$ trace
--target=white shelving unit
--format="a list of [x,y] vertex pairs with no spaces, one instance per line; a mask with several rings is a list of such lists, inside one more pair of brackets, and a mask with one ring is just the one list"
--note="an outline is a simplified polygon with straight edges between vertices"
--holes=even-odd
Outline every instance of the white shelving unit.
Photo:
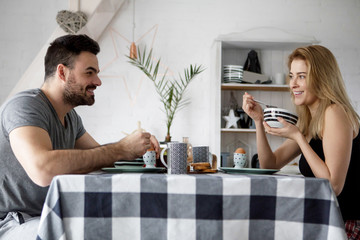
[[[240,107],[242,104],[242,95],[246,92],[248,92],[261,101],[280,107],[290,109],[294,109],[290,99],[290,93],[287,85],[264,84],[237,84],[223,83],[223,65],[243,65],[247,57],[249,51],[253,49],[258,53],[262,73],[271,79],[277,73],[287,73],[287,57],[295,48],[313,44],[317,42],[313,37],[300,36],[296,34],[291,34],[278,29],[268,28],[260,28],[242,33],[221,36],[215,41],[213,53],[213,79],[211,88],[213,96],[212,108],[210,124],[212,127],[211,135],[212,137],[210,146],[212,152],[218,156],[218,166],[221,166],[221,152],[230,152],[230,157],[237,147],[243,147],[248,150],[248,160],[250,161],[253,155],[257,153],[256,142],[255,129],[247,129],[236,128],[225,129],[222,120],[223,115],[221,110],[229,103],[230,94],[232,91]],[[285,139],[269,136],[270,145],[274,149],[280,145]]]

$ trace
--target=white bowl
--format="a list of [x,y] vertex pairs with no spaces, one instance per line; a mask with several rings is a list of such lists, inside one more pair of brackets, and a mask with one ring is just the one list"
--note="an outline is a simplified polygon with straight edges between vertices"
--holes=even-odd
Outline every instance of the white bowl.
[[277,116],[276,118],[270,117],[264,117],[264,120],[267,121],[277,121],[277,117],[281,117],[282,118],[286,121],[293,124],[296,124],[297,122],[296,120],[281,116]]
[[243,69],[243,66],[239,65],[224,65],[225,70],[226,69],[230,69],[228,68],[233,69]]
[[[271,118],[267,118],[263,120],[270,125],[269,122],[279,122],[280,123],[277,119]],[[291,120],[287,120],[285,121],[291,124],[296,125],[296,122],[290,121]],[[281,126],[282,128],[282,123]]]
[[273,117],[279,116],[283,115],[291,117],[297,120],[298,118],[298,116],[294,113],[286,109],[278,108],[265,108],[264,111],[264,115],[271,115]]
[[296,125],[298,119],[297,115],[288,110],[280,108],[265,108],[264,111],[264,120],[270,127],[277,128],[282,128],[283,126],[277,119],[277,117],[281,117],[286,121],[294,125]]
[[267,124],[272,128],[282,128],[283,126],[283,124],[277,121],[266,121]]
[[281,114],[277,114],[274,116],[267,114],[264,115],[264,120],[269,119],[269,120],[273,119],[277,119],[277,117],[280,117],[287,121],[292,123],[295,124],[297,123],[297,119],[290,116],[285,115]]
[[298,117],[294,115],[290,114],[282,113],[272,113],[266,112],[268,113],[264,113],[264,117],[273,117],[278,116],[287,117],[296,121],[298,120]]

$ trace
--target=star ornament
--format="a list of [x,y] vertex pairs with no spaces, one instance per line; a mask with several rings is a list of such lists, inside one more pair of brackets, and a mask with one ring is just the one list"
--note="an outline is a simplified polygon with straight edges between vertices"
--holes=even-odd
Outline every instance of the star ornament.
[[241,117],[236,117],[234,113],[234,110],[232,109],[230,109],[229,114],[228,116],[223,116],[224,120],[226,121],[226,125],[225,128],[229,128],[233,126],[234,128],[238,128],[237,123],[237,122],[240,118]]

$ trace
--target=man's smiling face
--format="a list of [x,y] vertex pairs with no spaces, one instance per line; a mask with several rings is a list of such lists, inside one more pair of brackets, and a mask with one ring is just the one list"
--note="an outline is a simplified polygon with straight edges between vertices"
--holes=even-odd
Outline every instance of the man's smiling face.
[[82,52],[75,58],[73,69],[71,69],[67,79],[64,94],[64,103],[69,104],[75,107],[81,105],[90,105],[94,104],[95,100],[95,96],[94,91],[97,87],[101,85],[101,81],[98,76],[99,70],[98,61],[97,56],[89,52]]

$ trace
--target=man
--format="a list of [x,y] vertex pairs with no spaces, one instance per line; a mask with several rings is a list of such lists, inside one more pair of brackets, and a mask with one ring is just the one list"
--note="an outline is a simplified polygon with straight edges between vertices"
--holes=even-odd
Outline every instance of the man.
[[95,89],[102,84],[98,76],[99,71],[98,60],[96,55],[100,50],[99,45],[93,40],[85,35],[67,35],[57,39],[49,45],[45,58],[45,80],[41,88],[24,91],[18,94],[4,104],[0,110],[0,186],[0,239],[9,239],[35,239],[39,218],[49,185],[54,176],[61,174],[88,173],[103,167],[112,166],[115,161],[122,159],[134,159],[144,154],[152,144],[159,154],[159,145],[155,137],[148,133],[138,131],[115,143],[100,146],[84,129],[81,119],[73,108],[80,105],[91,105],[95,102],[94,93]]

